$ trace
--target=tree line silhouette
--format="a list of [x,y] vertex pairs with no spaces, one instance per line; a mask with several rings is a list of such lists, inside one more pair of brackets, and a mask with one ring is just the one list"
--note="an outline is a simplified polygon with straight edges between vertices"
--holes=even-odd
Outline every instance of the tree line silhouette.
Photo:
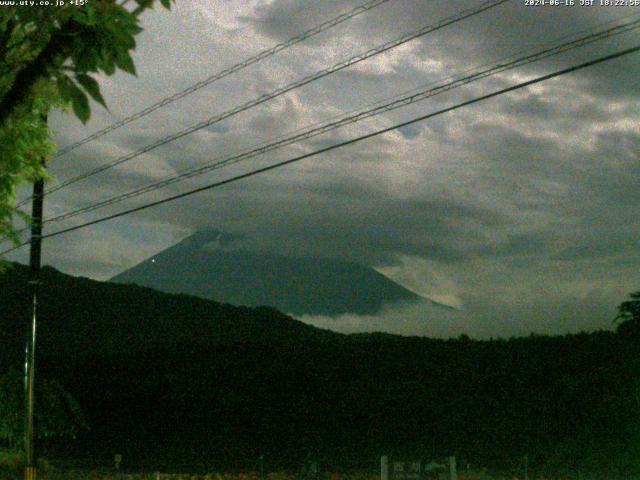
[[[531,468],[549,472],[580,471],[626,474],[640,472],[639,292],[619,306],[617,330],[557,336],[533,335],[527,337],[478,341],[465,336],[450,341],[376,333],[343,335],[305,325],[273,309],[235,307],[184,295],[168,295],[146,288],[75,278],[45,267],[39,339],[38,375],[62,384],[82,407],[89,429],[78,429],[78,442],[52,437],[42,445],[42,453],[52,456],[109,458],[118,451],[129,465],[148,464],[170,467],[172,463],[243,468],[263,455],[268,469],[290,465],[310,456],[334,468],[376,467],[382,454],[406,458],[436,458],[456,454],[460,463],[507,471],[527,454]],[[0,364],[3,370],[20,367],[28,303],[26,267],[16,265],[0,276]]]

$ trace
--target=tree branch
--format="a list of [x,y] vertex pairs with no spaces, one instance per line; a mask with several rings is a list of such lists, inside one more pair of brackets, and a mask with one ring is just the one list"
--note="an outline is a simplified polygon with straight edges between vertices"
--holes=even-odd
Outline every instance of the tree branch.
[[42,78],[46,77],[48,72],[51,67],[57,67],[61,66],[70,54],[65,38],[68,32],[64,32],[65,28],[70,26],[72,23],[69,19],[65,24],[61,25],[60,29],[52,35],[47,45],[38,55],[35,59],[24,67],[16,76],[10,89],[4,96],[0,102],[0,126],[4,125],[7,120],[15,111],[28,97],[32,91],[34,85]]
[[11,18],[7,20],[6,27],[2,33],[0,37],[0,51],[3,52],[3,56],[7,56],[6,55],[9,49],[9,42],[13,33],[16,23],[15,18]]

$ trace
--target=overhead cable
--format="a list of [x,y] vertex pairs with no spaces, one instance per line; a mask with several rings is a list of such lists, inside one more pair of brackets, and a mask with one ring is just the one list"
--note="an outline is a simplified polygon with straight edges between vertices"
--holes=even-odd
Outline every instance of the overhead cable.
[[[640,51],[640,44],[636,46],[585,62],[492,92],[488,94],[430,113],[379,130],[301,155],[264,167],[219,181],[175,195],[77,225],[43,235],[42,238],[50,238],[128,215],[156,206],[209,190],[260,174],[324,153],[369,139],[413,124],[422,121],[513,91],[557,77]],[[27,242],[0,253],[1,256],[30,243]]]
[[429,98],[490,76],[544,59],[605,39],[640,28],[640,19],[620,25],[617,25],[608,29],[587,35],[560,45],[540,50],[536,52],[510,61],[497,64],[432,88],[412,93],[355,114],[344,116],[336,121],[329,122],[284,138],[223,159],[219,159],[197,168],[187,169],[158,181],[116,196],[89,204],[65,213],[44,220],[44,223],[58,222],[139,196],[168,186],[266,153],[328,132]]
[[[109,169],[122,164],[162,146],[219,122],[296,89],[399,46],[410,41],[508,2],[511,0],[490,0],[476,7],[463,10],[454,15],[445,18],[434,25],[428,25],[362,53],[305,77],[254,99],[234,108],[219,114],[179,132],[166,136],[155,142],[119,158],[111,162],[84,173],[71,178],[47,189],[44,194],[50,194],[75,183],[103,172]],[[24,205],[29,199],[17,204],[18,207]]]
[[118,121],[82,139],[60,149],[54,158],[58,158],[83,145],[99,138],[138,119],[142,118],[159,109],[175,101],[185,97],[215,82],[278,53],[279,52],[332,28],[367,11],[373,9],[390,0],[372,0],[347,12],[343,13],[283,42],[261,52],[188,87],[181,91],[166,97],[140,111]]

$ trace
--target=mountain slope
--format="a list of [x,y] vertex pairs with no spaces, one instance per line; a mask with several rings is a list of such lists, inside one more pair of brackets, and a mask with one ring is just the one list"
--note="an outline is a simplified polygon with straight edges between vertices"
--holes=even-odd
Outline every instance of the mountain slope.
[[130,283],[146,286],[170,293],[184,293],[236,305],[256,306],[267,305],[294,315],[308,314],[333,316],[344,313],[375,314],[387,303],[425,301],[423,298],[399,285],[369,267],[336,260],[312,258],[293,258],[275,254],[250,252],[236,249],[230,250],[220,244],[221,234],[217,232],[199,232],[149,259],[112,278],[115,283]]
[[[42,287],[40,293],[40,311],[38,331],[38,349],[44,354],[98,352],[107,353],[131,351],[184,344],[201,345],[232,344],[238,342],[271,342],[312,341],[339,336],[334,333],[307,325],[270,308],[236,307],[185,295],[170,295],[144,287],[103,282],[65,275],[50,267],[45,267],[42,272]],[[29,315],[31,300],[27,284],[28,268],[15,263],[8,271],[0,275],[0,344],[22,344]]]
[[[238,308],[189,296],[167,294],[146,288],[75,278],[45,267],[39,321],[37,378],[52,378],[62,383],[83,406],[90,428],[75,443],[67,439],[58,443],[58,454],[64,458],[97,458],[112,466],[113,451],[121,453],[128,469],[144,464],[158,471],[187,463],[209,469],[234,468],[253,469],[262,454],[269,469],[295,469],[312,454],[328,468],[378,467],[380,456],[435,459],[455,453],[461,463],[499,468],[516,465],[528,454],[531,468],[540,474],[546,469],[578,468],[592,472],[595,478],[626,478],[597,475],[600,471],[640,473],[640,410],[637,403],[640,348],[637,337],[606,332],[555,337],[534,336],[499,341],[444,340],[377,334],[341,335],[307,326],[270,308]],[[27,267],[17,265],[0,276],[0,372],[24,364],[24,331],[29,319],[30,305],[27,287]]]

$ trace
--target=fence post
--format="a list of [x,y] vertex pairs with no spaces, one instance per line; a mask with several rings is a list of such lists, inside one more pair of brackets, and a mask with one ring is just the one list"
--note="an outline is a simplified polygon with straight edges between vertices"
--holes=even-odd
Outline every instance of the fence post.
[[381,474],[380,479],[383,480],[389,480],[389,461],[388,456],[382,456],[381,459]]

